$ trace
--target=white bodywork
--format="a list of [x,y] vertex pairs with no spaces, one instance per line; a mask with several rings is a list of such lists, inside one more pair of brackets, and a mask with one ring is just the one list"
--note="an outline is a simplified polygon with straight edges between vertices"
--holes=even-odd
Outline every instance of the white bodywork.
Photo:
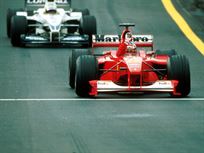
[[[39,8],[39,9],[33,12],[34,13],[32,16],[28,16],[27,12],[17,12],[16,15],[19,16],[25,16],[29,22],[29,20],[37,21],[37,24],[29,25],[27,26],[31,27],[35,27],[35,34],[37,35],[45,33],[48,33],[50,38],[50,42],[52,42],[53,38],[53,34],[57,34],[57,36],[60,40],[60,35],[64,34],[68,34],[67,26],[68,27],[79,27],[79,25],[73,24],[68,24],[65,22],[70,21],[76,21],[80,22],[80,21],[82,18],[82,13],[80,12],[65,11],[63,8],[57,8],[56,13],[47,13],[45,10],[45,8]],[[43,28],[48,27],[49,27],[49,33]],[[62,28],[62,27],[66,27],[67,28]],[[78,31],[75,32],[78,34]]]
[[28,17],[27,12],[17,12],[16,16],[24,16],[29,20],[33,20],[43,24],[43,25],[47,26],[51,25],[52,26],[58,26],[62,24],[67,21],[71,20],[75,20],[80,21],[82,17],[82,13],[81,12],[77,12],[65,11],[64,9],[60,8],[58,8],[56,13],[46,13],[44,8],[40,8],[36,11],[34,11],[34,15],[33,16],[29,16]]
[[37,21],[41,23],[50,25],[57,26],[67,21],[71,20],[75,20],[80,21],[82,17],[82,13],[80,12],[72,12],[68,11],[67,13],[64,9],[59,8],[55,14],[49,13],[45,13],[45,12],[44,8],[41,8],[34,12],[35,14],[32,16],[27,16],[28,21],[29,20],[33,20]]

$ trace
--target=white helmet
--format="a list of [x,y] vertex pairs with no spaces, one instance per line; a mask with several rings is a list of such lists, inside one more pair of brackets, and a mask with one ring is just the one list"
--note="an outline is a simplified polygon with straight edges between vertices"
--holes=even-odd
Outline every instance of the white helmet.
[[55,0],[47,0],[45,4],[45,12],[48,13],[56,13],[57,9],[57,6]]

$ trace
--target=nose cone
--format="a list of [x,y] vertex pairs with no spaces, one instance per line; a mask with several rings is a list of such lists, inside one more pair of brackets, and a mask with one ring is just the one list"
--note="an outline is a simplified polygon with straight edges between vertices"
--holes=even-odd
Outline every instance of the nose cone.
[[47,17],[47,22],[51,29],[52,30],[56,30],[54,31],[59,30],[60,30],[61,25],[62,21],[62,17],[61,16],[57,14],[53,15],[54,14],[48,14]]
[[130,72],[136,74],[140,74],[142,69],[142,63],[143,59],[141,57],[131,56],[126,56],[128,57],[124,57],[124,60],[127,65],[128,68]]

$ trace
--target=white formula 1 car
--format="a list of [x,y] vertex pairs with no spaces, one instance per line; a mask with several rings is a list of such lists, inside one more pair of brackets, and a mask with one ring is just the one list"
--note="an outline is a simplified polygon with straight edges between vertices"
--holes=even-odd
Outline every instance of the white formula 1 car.
[[91,36],[97,32],[96,18],[89,15],[89,10],[87,9],[82,10],[78,9],[71,9],[71,0],[25,0],[25,8],[17,10],[8,9],[7,16],[7,35],[11,40],[11,44],[14,46],[21,46],[37,44],[59,45],[78,46],[88,46],[88,47],[92,45],[92,38]]

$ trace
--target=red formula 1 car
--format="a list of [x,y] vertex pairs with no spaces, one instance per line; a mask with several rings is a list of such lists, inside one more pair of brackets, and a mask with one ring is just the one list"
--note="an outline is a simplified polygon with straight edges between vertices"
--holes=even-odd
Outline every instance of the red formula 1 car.
[[72,54],[69,59],[69,83],[72,88],[75,88],[76,94],[81,97],[95,96],[100,93],[134,92],[160,92],[169,93],[175,97],[186,97],[190,92],[190,71],[188,59],[183,55],[178,55],[175,50],[169,50],[163,51],[159,50],[153,51],[153,37],[150,35],[132,35],[129,27],[135,24],[124,23],[119,25],[125,27],[121,36],[111,35],[93,36],[93,49],[96,47],[117,47],[117,49],[105,51],[102,55],[95,55],[88,50],[73,50]]

